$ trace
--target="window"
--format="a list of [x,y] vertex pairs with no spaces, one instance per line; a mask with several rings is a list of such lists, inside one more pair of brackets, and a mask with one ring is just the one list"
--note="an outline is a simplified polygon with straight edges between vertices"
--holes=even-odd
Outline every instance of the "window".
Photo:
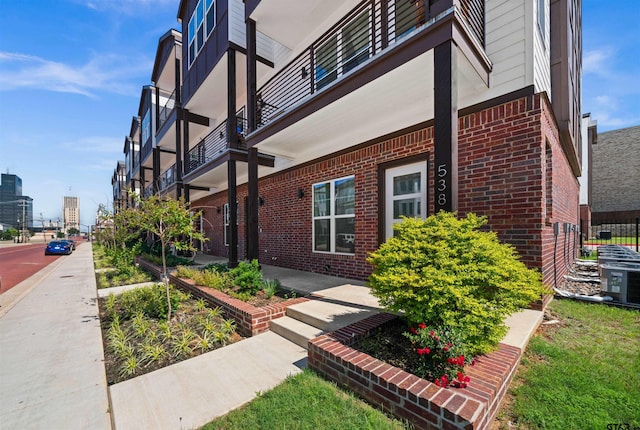
[[334,81],[341,75],[353,69],[370,57],[369,11],[365,10],[337,33],[324,42],[316,51],[315,62],[315,73],[316,91]]
[[318,252],[355,254],[355,181],[353,176],[313,185],[313,250]]
[[211,33],[215,25],[215,0],[199,0],[189,21],[188,28],[189,50],[189,65],[191,65],[204,45],[204,43]]
[[537,0],[537,15],[538,27],[543,42],[545,41],[546,23],[546,19],[545,0]]

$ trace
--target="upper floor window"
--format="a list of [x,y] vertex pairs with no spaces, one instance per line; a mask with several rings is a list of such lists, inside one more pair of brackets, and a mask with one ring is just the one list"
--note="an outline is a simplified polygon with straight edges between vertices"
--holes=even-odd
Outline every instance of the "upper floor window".
[[200,0],[197,4],[195,9],[189,21],[188,29],[189,51],[189,65],[191,65],[202,48],[206,40],[215,26],[215,0]]
[[545,0],[537,0],[537,16],[538,28],[543,42],[545,41],[546,25],[546,13]]

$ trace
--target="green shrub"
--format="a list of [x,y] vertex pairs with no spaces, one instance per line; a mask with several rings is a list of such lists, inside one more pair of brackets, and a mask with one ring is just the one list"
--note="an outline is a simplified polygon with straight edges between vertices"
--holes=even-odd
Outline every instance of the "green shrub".
[[221,272],[214,268],[209,269],[205,268],[201,270],[180,266],[176,269],[176,276],[193,280],[198,285],[213,288],[221,291],[225,291],[229,288],[231,281],[228,272]]
[[[167,319],[168,306],[166,296],[166,292],[161,283],[153,286],[138,288],[123,293],[116,297],[110,307],[113,313],[117,313],[122,320],[130,320],[140,313],[147,317],[154,319]],[[171,286],[170,291],[172,314],[175,314],[179,308],[180,303],[188,299],[189,295],[178,290]]]
[[212,263],[207,265],[206,265],[203,270],[206,270],[220,272],[226,272],[230,271],[226,263]]
[[495,233],[477,230],[488,222],[485,217],[468,214],[464,219],[457,219],[455,214],[441,212],[424,220],[406,219],[394,226],[395,235],[369,256],[368,260],[375,268],[369,279],[371,291],[388,310],[403,312],[409,321],[414,324],[425,323],[429,326],[459,328],[467,351],[474,355],[492,350],[506,333],[505,317],[539,298],[544,291],[539,273],[526,267],[519,259],[511,245],[500,243]]
[[260,270],[258,260],[252,260],[251,262],[241,261],[239,265],[228,272],[232,280],[233,285],[239,288],[239,292],[254,295],[260,290],[262,286],[263,276]]
[[[194,264],[191,260],[171,254],[166,254],[165,256],[167,267],[176,267],[180,265],[186,266]],[[144,259],[157,265],[162,267],[162,259],[161,255],[158,255],[146,253],[142,253],[141,255]]]

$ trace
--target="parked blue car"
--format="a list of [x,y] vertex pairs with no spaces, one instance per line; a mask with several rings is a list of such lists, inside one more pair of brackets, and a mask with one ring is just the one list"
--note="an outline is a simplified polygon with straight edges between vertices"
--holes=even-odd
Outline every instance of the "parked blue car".
[[76,244],[74,240],[68,239],[61,239],[58,241],[65,243],[67,243],[70,247],[71,251],[74,251],[76,248]]
[[52,241],[47,244],[45,251],[45,255],[68,255],[72,252],[70,244],[60,241]]

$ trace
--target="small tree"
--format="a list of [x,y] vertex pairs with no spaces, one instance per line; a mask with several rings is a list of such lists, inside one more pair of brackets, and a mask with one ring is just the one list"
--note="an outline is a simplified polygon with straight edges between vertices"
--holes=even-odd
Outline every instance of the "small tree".
[[468,352],[474,355],[492,350],[506,333],[504,317],[540,298],[544,291],[539,272],[528,268],[522,263],[511,245],[500,243],[495,233],[477,230],[487,223],[486,218],[470,214],[462,219],[457,219],[456,214],[441,212],[424,220],[409,218],[394,226],[396,235],[385,242],[367,259],[375,268],[369,279],[372,293],[391,311],[401,311],[412,324],[424,323],[428,326],[459,329]]
[[80,233],[79,229],[73,227],[68,229],[68,234],[72,236]]
[[172,313],[166,261],[166,253],[171,243],[179,251],[195,250],[192,245],[193,240],[206,240],[203,234],[196,230],[195,221],[200,214],[191,212],[187,203],[182,198],[178,200],[155,196],[144,199],[137,198],[139,207],[126,210],[130,225],[154,235],[160,243],[162,260],[162,277],[165,284],[168,308],[168,321]]

